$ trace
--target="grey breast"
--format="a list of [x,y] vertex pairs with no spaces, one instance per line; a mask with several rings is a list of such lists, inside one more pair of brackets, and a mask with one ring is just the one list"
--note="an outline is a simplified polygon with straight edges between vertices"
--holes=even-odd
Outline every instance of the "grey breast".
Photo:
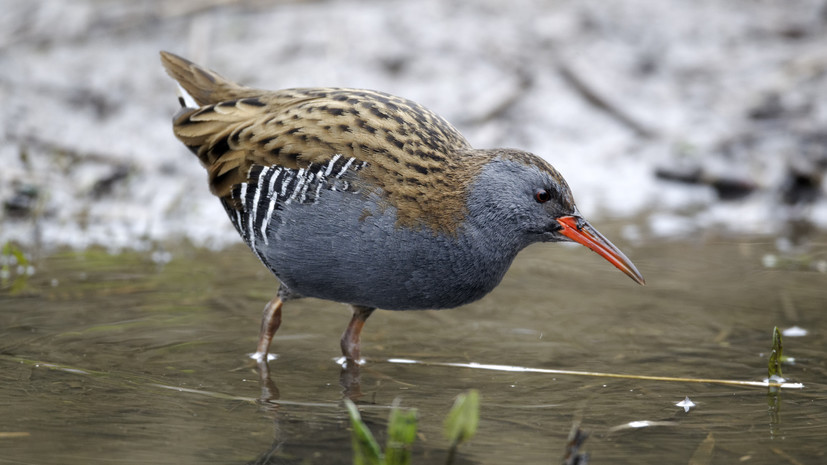
[[489,292],[499,283],[518,250],[513,247],[496,243],[496,236],[489,241],[482,225],[467,223],[462,225],[455,234],[437,234],[426,226],[416,228],[398,227],[396,220],[396,209],[382,201],[382,193],[375,190],[360,191],[354,180],[365,164],[354,159],[337,156],[327,163],[297,170],[278,167],[254,167],[247,183],[235,187],[232,196],[241,200],[241,210],[227,209],[231,219],[244,239],[262,262],[289,288],[299,295],[391,310],[442,308],[455,307],[478,299]]

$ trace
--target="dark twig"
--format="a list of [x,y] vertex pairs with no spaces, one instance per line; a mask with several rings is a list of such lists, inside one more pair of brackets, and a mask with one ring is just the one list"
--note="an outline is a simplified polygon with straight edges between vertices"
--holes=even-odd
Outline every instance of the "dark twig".
[[557,62],[559,71],[564,80],[569,84],[588,102],[596,108],[601,110],[620,123],[633,131],[642,138],[652,138],[656,136],[656,132],[637,121],[617,106],[601,95],[570,67],[562,59],[558,59]]

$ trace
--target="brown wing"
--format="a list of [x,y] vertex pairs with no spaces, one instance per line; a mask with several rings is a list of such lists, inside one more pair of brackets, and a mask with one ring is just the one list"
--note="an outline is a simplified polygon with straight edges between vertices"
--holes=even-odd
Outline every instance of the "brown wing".
[[389,203],[400,210],[400,222],[412,224],[424,221],[436,229],[451,230],[464,211],[463,194],[470,176],[462,172],[478,165],[470,156],[470,146],[461,134],[441,117],[411,101],[375,91],[335,88],[290,89],[272,92],[239,86],[182,58],[162,52],[162,60],[168,71],[202,107],[196,109],[184,108],[174,119],[174,134],[197,155],[208,172],[211,192],[225,199],[235,185],[245,182],[253,165],[305,168],[311,164],[326,164],[337,154],[367,163],[360,176],[383,192]]

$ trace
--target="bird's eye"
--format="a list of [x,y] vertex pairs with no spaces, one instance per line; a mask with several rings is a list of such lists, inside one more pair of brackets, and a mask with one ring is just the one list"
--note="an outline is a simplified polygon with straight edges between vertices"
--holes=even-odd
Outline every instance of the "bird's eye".
[[538,189],[535,194],[535,200],[539,203],[544,203],[550,200],[551,196],[550,192],[546,189]]

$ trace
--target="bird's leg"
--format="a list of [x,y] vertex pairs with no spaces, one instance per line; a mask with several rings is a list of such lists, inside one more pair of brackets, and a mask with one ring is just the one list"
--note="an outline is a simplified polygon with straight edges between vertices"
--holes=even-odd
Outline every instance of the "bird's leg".
[[258,343],[256,352],[251,356],[259,363],[266,363],[271,342],[274,335],[278,329],[281,323],[281,312],[283,301],[280,293],[276,296],[265,306],[263,313]]
[[348,363],[353,362],[358,364],[360,356],[360,334],[365,322],[375,309],[374,308],[352,305],[353,311],[353,316],[347,328],[343,334],[341,340],[341,350]]

